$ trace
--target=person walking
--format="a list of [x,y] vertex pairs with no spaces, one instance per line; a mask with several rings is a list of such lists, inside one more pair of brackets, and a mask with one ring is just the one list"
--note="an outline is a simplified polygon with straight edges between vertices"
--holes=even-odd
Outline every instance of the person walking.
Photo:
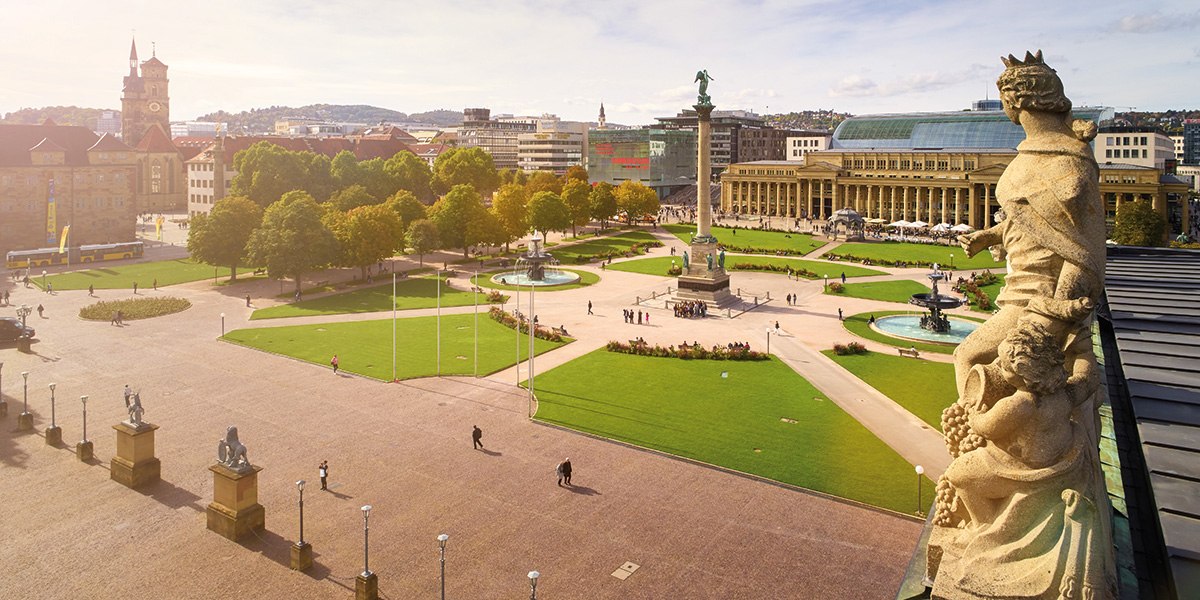
[[481,441],[482,433],[481,429],[477,425],[473,425],[472,437],[473,443],[473,449],[481,449],[484,447]]
[[842,321],[843,319],[843,310],[840,308],[838,308],[838,315],[839,321]]
[[327,486],[328,468],[327,461],[323,460],[319,465],[319,476],[321,484],[321,490],[328,490]]
[[841,280],[844,285],[846,282],[846,275],[844,271],[841,274]]
[[566,486],[571,486],[572,466],[569,458],[567,458],[556,466],[556,473],[558,477],[558,485],[562,486],[565,481]]
[[90,284],[89,283],[88,291],[88,295],[90,296],[94,296],[94,285]]
[[593,309],[592,311],[593,306],[591,301],[589,300],[587,304],[587,314],[589,315],[593,315]]
[[48,282],[47,285],[46,293],[52,295],[53,295],[53,286],[52,282]]
[[135,282],[133,282],[133,294],[135,294],[136,296],[138,289],[138,284],[135,280]]
[[251,307],[251,299],[250,295],[247,295],[245,299],[246,303],[246,307]]
[[157,280],[156,277],[153,281],[153,290],[157,291]]
[[39,315],[39,318],[44,318],[44,308],[42,304],[37,305],[37,311]]
[[124,388],[124,400],[127,410],[130,406],[130,400],[133,393],[129,385],[127,383]]
[[339,368],[339,360],[337,355],[335,354],[332,358],[330,362],[334,375],[338,374]]
[[641,325],[642,323],[643,318],[643,314],[641,310],[639,310],[637,314],[637,324]]

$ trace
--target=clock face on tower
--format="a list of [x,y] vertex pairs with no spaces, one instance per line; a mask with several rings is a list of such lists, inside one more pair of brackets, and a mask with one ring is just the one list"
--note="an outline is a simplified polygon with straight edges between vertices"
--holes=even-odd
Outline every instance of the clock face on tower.
[[161,104],[156,101],[149,103],[148,107],[149,111],[156,113],[161,110]]

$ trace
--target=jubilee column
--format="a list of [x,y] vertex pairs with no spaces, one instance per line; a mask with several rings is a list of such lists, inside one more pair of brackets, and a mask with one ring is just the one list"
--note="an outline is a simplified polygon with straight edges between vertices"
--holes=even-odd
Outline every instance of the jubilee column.
[[724,268],[724,253],[718,249],[718,242],[711,232],[711,114],[714,108],[706,89],[711,78],[705,69],[697,73],[695,81],[700,82],[698,101],[693,107],[698,114],[697,230],[691,241],[690,254],[685,251],[682,272],[678,279],[678,298],[686,300],[698,300],[718,306],[727,306],[738,301],[729,291],[729,277]]

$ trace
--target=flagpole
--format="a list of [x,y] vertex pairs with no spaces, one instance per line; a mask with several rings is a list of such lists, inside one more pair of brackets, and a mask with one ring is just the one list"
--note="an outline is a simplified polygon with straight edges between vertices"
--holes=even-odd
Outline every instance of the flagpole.
[[392,381],[395,382],[397,380],[396,373],[396,320],[397,316],[396,311],[396,275],[393,268],[392,276],[393,282],[393,288],[392,292],[393,300],[393,324],[392,339],[393,377]]
[[[520,380],[520,354],[521,340],[519,328],[520,323],[519,310],[521,289],[519,283],[516,287],[515,300],[514,317],[516,321],[515,329],[516,335],[516,356],[515,360],[516,384],[519,388]],[[514,267],[514,276],[516,272]]]
[[474,373],[474,377],[478,378],[478,292],[479,288],[478,283],[478,271],[475,270],[473,292],[474,290]]
[[536,316],[534,300],[534,286],[532,278],[530,281],[530,299],[529,303],[530,307],[529,324],[529,344],[528,367],[529,408],[530,418],[532,415],[532,404],[534,396],[534,343],[536,327]]
[[437,359],[436,375],[440,377],[440,294],[441,270],[438,270],[436,275],[437,283],[437,291],[436,336],[436,347]]

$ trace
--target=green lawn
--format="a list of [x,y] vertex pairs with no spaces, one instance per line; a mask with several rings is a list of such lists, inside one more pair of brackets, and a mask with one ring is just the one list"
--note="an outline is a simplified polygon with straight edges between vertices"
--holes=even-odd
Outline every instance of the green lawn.
[[579,264],[577,258],[582,257],[590,257],[596,255],[606,255],[610,252],[620,255],[629,250],[634,243],[643,244],[655,241],[654,235],[641,231],[627,231],[612,236],[597,238],[577,244],[563,245],[556,248],[550,253],[564,265]]
[[[392,310],[392,282],[299,302],[260,309],[252,313],[251,320],[290,317],[388,311]],[[416,278],[406,278],[397,282],[395,300],[397,309],[402,310],[437,307],[437,280],[432,276]],[[449,288],[444,279],[441,288],[441,306],[446,307],[472,305],[477,299],[475,293]],[[478,300],[481,305],[487,305],[486,294],[479,294]]]
[[[558,270],[579,274],[580,279],[574,283],[552,286],[540,286],[536,291],[559,291],[575,289],[588,286],[599,282],[600,278],[597,274],[586,271],[558,268]],[[493,271],[479,274],[478,279],[472,278],[479,287],[508,291],[529,291],[529,286],[523,286],[507,285],[494,282],[491,278],[495,275],[502,273],[511,273],[511,269]]]
[[[749,473],[900,512],[915,511],[913,467],[781,361],[718,361],[644,357],[608,352],[602,348],[536,377],[538,404],[537,419],[613,439]],[[927,485],[923,506],[932,502],[933,485]]]
[[[777,250],[789,250],[803,254],[807,254],[825,245],[826,242],[818,240],[811,235],[805,234],[755,230],[751,229],[734,229],[726,227],[711,227],[711,233],[723,244],[742,247],[749,247],[772,251]],[[696,226],[692,224],[664,224],[662,227],[686,243],[690,243],[692,237],[696,231]]]
[[[773,265],[781,267],[789,266],[795,269],[803,269],[823,275],[827,273],[832,277],[837,277],[843,270],[848,277],[884,275],[884,272],[861,267],[824,263],[793,258],[758,255],[742,255],[726,254],[726,268],[730,271],[738,271],[738,263],[748,263],[756,265]],[[682,265],[682,256],[660,256],[632,260],[606,265],[605,269],[665,276],[672,262]],[[748,269],[753,271],[757,270],[770,271],[766,269]]]
[[[55,290],[85,290],[91,285],[96,289],[131,289],[136,281],[140,289],[152,289],[155,279],[160,287],[214,278],[214,273],[219,277],[229,278],[230,270],[225,267],[216,267],[188,259],[171,260],[137,263],[91,268],[85,270],[46,276],[46,281],[53,286]],[[249,279],[254,269],[238,269],[239,276],[245,275]],[[31,277],[31,281],[41,287],[43,278],[39,275]]]
[[858,258],[892,261],[907,261],[914,266],[927,267],[936,262],[948,270],[986,269],[1003,267],[1005,262],[995,262],[986,250],[967,260],[964,250],[957,246],[948,246],[899,242],[856,242],[843,244],[833,249],[830,253],[838,255],[851,255]]
[[940,430],[940,418],[942,410],[957,400],[957,395],[953,364],[921,360],[872,352],[860,355],[837,356],[832,350],[825,350],[824,354],[865,382],[896,402],[935,429]]
[[[850,332],[861,337],[895,347],[902,348],[912,347],[922,352],[931,352],[943,354],[953,354],[954,346],[914,341],[891,337],[870,328],[869,320],[871,316],[879,317],[894,315],[919,314],[923,311],[914,306],[914,310],[904,311],[876,311],[848,316],[843,320],[843,326]],[[959,315],[953,317],[983,322],[985,320]]]
[[909,280],[897,280],[862,283],[852,283],[844,284],[842,293],[835,293],[828,289],[826,293],[832,295],[902,303],[908,303],[910,298],[913,294],[930,292],[931,287]]
[[[392,319],[234,330],[221,338],[227,341],[328,367],[331,355],[338,354],[341,370],[386,381],[392,380]],[[395,361],[398,379],[433,376],[437,373],[436,358],[436,317],[396,319],[396,338],[398,342]],[[472,375],[474,367],[474,314],[458,314],[441,316],[441,375]],[[493,321],[482,307],[479,316],[479,375],[486,375],[514,365],[518,349],[523,361],[528,355],[528,343],[515,344],[517,332]],[[535,339],[535,353],[541,354],[564,344]]]

